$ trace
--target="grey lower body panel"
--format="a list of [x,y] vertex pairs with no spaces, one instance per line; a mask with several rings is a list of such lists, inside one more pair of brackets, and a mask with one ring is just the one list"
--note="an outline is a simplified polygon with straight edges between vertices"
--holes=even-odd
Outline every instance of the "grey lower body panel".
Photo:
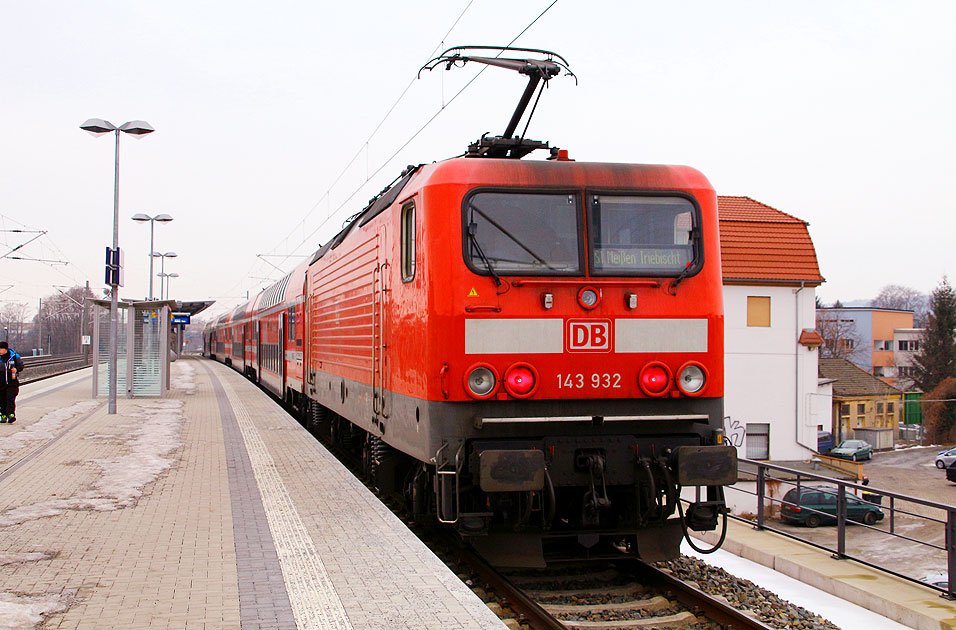
[[714,429],[722,426],[723,402],[720,398],[531,400],[501,400],[446,402],[430,401],[387,391],[383,393],[385,413],[376,413],[377,406],[371,385],[321,372],[315,372],[312,381],[306,388],[309,397],[394,447],[423,462],[430,462],[444,444],[454,457],[455,444],[470,440],[531,439],[554,435],[574,436],[641,435],[645,436],[698,435],[707,443]]

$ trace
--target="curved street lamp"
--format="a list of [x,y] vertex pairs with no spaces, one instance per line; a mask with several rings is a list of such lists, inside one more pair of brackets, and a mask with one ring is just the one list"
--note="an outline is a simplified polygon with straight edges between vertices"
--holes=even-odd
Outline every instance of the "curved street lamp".
[[[114,187],[113,220],[113,232],[112,249],[118,257],[119,245],[119,159],[120,131],[137,137],[152,133],[155,129],[145,121],[137,120],[127,122],[118,127],[103,119],[90,118],[79,127],[94,136],[98,136],[112,132],[115,136]],[[109,375],[108,414],[116,414],[117,378],[117,370],[118,308],[118,273],[110,278],[111,298],[109,337]]]
[[151,217],[142,213],[137,213],[131,217],[133,221],[144,222],[148,221],[150,224],[150,247],[149,290],[149,300],[153,301],[153,271],[154,245],[154,226],[155,222],[165,223],[174,220],[169,214],[161,214]]

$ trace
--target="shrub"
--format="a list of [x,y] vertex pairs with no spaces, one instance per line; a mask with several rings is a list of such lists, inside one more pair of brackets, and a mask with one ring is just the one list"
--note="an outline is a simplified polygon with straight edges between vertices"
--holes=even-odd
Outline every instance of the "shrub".
[[956,443],[956,378],[952,377],[945,379],[924,397],[930,402],[925,403],[923,413],[923,421],[928,437],[935,443]]

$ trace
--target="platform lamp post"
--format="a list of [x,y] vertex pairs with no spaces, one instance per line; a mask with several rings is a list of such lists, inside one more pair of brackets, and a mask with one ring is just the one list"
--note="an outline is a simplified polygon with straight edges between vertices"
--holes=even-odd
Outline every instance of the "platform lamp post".
[[142,213],[137,213],[131,217],[133,221],[144,222],[148,221],[150,224],[150,251],[149,280],[149,301],[153,301],[153,261],[156,253],[154,250],[154,226],[155,222],[165,223],[174,220],[169,214],[161,214],[151,217]]
[[120,131],[137,137],[152,133],[155,129],[145,121],[136,120],[127,122],[118,127],[103,119],[90,118],[79,127],[95,136],[112,132],[115,137],[113,228],[113,237],[108,270],[111,299],[109,337],[109,375],[108,414],[116,414],[118,354],[118,291],[120,283],[119,227],[119,161]]
[[166,282],[166,295],[165,299],[168,300],[170,299],[170,280],[173,278],[178,278],[179,274],[175,272],[165,274]]
[[157,251],[153,251],[151,255],[153,258],[157,257],[161,258],[161,271],[157,276],[161,277],[160,299],[164,299],[163,286],[164,279],[167,275],[164,270],[165,257],[173,258],[178,256],[178,254],[174,252],[170,252],[162,253]]

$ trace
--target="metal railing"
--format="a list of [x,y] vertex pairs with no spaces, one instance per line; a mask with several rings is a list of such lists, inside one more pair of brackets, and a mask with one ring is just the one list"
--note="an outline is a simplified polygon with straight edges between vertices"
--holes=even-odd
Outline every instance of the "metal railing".
[[[768,463],[740,458],[739,483],[729,490],[756,497],[756,508],[752,518],[739,515],[730,515],[736,520],[752,524],[757,530],[767,530],[830,552],[838,559],[851,559],[862,564],[939,591],[946,599],[956,599],[956,518],[956,507],[887,490]],[[878,560],[863,557],[860,552],[848,551],[847,544],[848,525],[852,525],[854,531],[873,531],[895,540],[906,541],[927,552],[944,556],[947,568],[947,587],[943,588],[922,581],[916,576],[904,574],[898,566],[890,567]],[[836,543],[832,546],[771,524],[783,520],[787,506],[798,509],[790,510],[790,514],[816,514],[819,520],[836,520]],[[850,502],[868,504],[890,513],[883,526],[849,519],[848,506]],[[816,509],[800,501],[800,488],[817,490],[824,495],[836,499],[835,513]],[[943,527],[943,545],[916,537],[909,532],[928,526],[932,529]],[[791,487],[797,489],[797,503],[786,500],[787,491],[777,498],[768,493],[768,487],[779,488]],[[740,482],[754,481],[757,489],[753,492],[739,486]],[[782,515],[778,520],[775,515],[776,511]],[[827,484],[821,488],[819,481]],[[920,509],[930,514],[916,512]],[[888,498],[888,505],[882,504]]]

